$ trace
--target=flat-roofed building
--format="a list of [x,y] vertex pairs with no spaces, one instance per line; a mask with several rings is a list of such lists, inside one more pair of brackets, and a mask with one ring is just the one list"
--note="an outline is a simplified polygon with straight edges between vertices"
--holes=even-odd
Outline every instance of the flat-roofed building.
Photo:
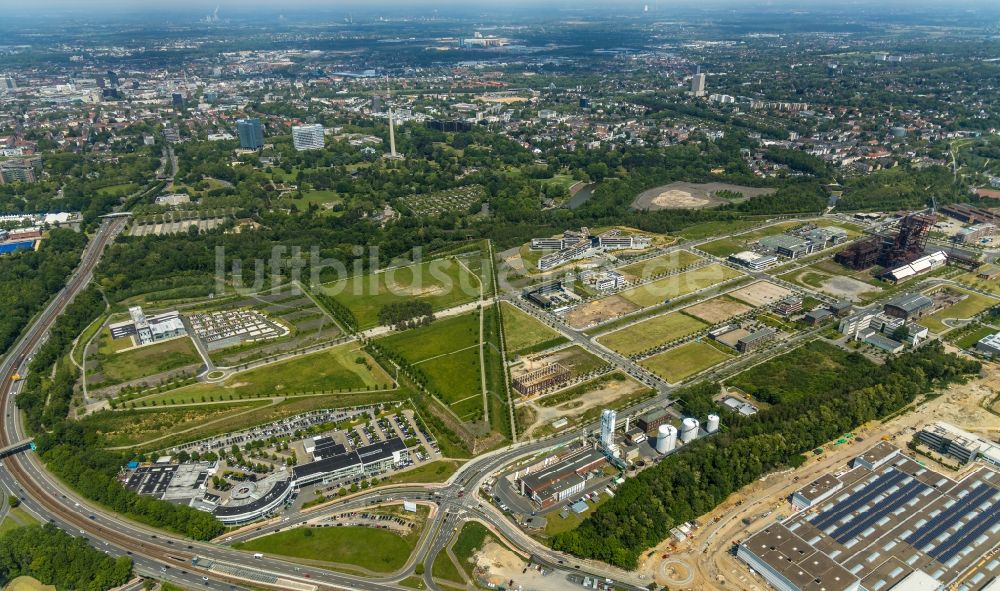
[[762,237],[759,241],[760,245],[770,251],[778,255],[788,258],[797,258],[812,253],[815,249],[815,245],[809,241],[799,237],[785,234]]
[[998,358],[1000,358],[1000,332],[986,336],[976,343],[976,351],[988,355]]
[[763,270],[775,264],[777,264],[778,260],[777,256],[770,254],[763,254],[752,251],[742,251],[729,256],[728,260],[737,264],[756,271]]
[[792,496],[800,511],[749,536],[737,549],[737,556],[767,580],[774,588],[784,591],[810,590],[923,591],[927,589],[960,588],[966,591],[986,591],[1000,573],[1000,560],[982,560],[1000,548],[1000,474],[993,467],[983,465],[955,481],[887,448],[872,448],[855,461],[856,467],[845,473],[818,479]]
[[942,422],[936,422],[923,428],[916,436],[917,440],[937,452],[954,458],[965,464],[978,460],[988,464],[1000,467],[1000,444],[994,442],[968,432],[948,423]]
[[917,318],[930,311],[933,307],[933,300],[925,295],[918,293],[910,293],[897,296],[884,304],[884,312],[888,315],[893,317],[906,319]]
[[605,454],[598,450],[587,450],[569,456],[529,474],[522,475],[519,479],[521,493],[530,498],[542,508],[546,508],[564,500],[583,490],[588,473],[602,466],[606,461]]
[[736,349],[742,353],[748,353],[757,350],[775,338],[777,334],[775,330],[769,327],[765,327],[740,338],[737,342]]
[[320,124],[292,126],[292,134],[293,144],[296,150],[301,151],[321,149],[325,146],[324,127]]

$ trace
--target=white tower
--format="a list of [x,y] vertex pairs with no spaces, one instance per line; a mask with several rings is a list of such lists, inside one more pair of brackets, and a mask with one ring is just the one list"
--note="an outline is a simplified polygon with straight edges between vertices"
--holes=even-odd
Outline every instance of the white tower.
[[616,423],[616,411],[611,409],[606,409],[602,411],[601,424],[601,436],[600,441],[602,446],[606,448],[612,447],[614,443],[614,434]]
[[720,419],[718,415],[714,414],[708,414],[707,421],[706,430],[709,434],[718,431],[719,427]]

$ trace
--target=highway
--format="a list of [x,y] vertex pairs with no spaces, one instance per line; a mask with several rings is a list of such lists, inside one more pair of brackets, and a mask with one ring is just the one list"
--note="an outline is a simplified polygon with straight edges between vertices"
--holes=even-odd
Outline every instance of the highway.
[[[24,509],[74,535],[87,537],[93,546],[114,556],[127,555],[133,559],[137,572],[189,588],[240,588],[243,584],[259,588],[314,590],[323,589],[347,589],[367,591],[402,589],[397,583],[411,574],[417,561],[425,565],[424,580],[429,589],[440,588],[431,577],[431,565],[464,521],[479,519],[531,559],[556,571],[555,575],[576,574],[615,579],[623,587],[639,590],[649,584],[638,576],[600,563],[569,558],[548,548],[530,537],[478,493],[483,483],[520,458],[563,445],[588,434],[589,425],[545,439],[518,443],[480,456],[466,463],[445,484],[382,487],[307,513],[299,513],[223,540],[226,544],[195,542],[151,528],[99,507],[75,494],[48,472],[34,452],[13,455],[0,461],[0,486],[21,497]],[[286,529],[327,514],[378,504],[388,498],[416,500],[435,505],[411,559],[403,570],[381,578],[363,577],[324,570],[266,556],[259,559],[225,546],[278,528]],[[13,373],[25,373],[29,361],[42,344],[54,322],[76,295],[87,286],[105,248],[125,226],[126,217],[108,217],[93,236],[74,275],[25,332],[0,365],[0,404],[5,414],[0,431],[0,448],[26,438],[14,402],[19,384],[9,379]],[[653,406],[670,405],[674,386],[654,377],[630,360],[599,346],[579,331],[562,330],[570,339],[625,369],[630,374],[657,389],[657,395],[619,413],[620,417],[637,414]],[[228,570],[191,565],[195,556],[233,567]],[[546,313],[525,310],[559,327],[562,322]],[[775,353],[774,349],[747,358],[744,362],[756,362]]]
[[[305,567],[269,557],[254,559],[247,554],[218,544],[195,542],[148,527],[97,506],[76,494],[48,472],[35,453],[28,452],[9,456],[0,462],[0,486],[21,498],[24,509],[41,520],[50,522],[71,535],[84,537],[95,547],[112,556],[130,556],[137,572],[189,588],[221,588],[234,589],[251,582],[246,576],[236,576],[191,565],[194,557],[245,567],[252,576],[265,576],[274,581],[252,580],[254,587],[317,589],[349,589],[363,591],[385,591],[400,588],[391,581],[382,581]],[[465,518],[478,518],[488,523],[517,546],[528,545],[528,551],[547,554],[554,565],[562,559],[529,538],[491,506],[478,500],[474,492],[489,475],[518,457],[563,444],[580,435],[582,431],[547,440],[517,445],[478,458],[462,467],[431,501],[439,507],[427,525],[427,532],[412,561],[423,560],[428,567],[425,577],[431,589],[439,588],[430,578],[430,565]],[[79,292],[86,288],[105,248],[126,226],[127,216],[114,216],[105,220],[87,245],[79,267],[64,287],[36,318],[0,365],[0,406],[5,410],[0,434],[0,448],[25,439],[15,398],[21,383],[9,379],[15,372],[25,376],[28,364],[59,316]],[[381,490],[330,510],[340,511],[353,506],[362,506],[392,495],[396,498],[426,490],[410,486]],[[318,515],[312,512],[282,526],[287,527]]]

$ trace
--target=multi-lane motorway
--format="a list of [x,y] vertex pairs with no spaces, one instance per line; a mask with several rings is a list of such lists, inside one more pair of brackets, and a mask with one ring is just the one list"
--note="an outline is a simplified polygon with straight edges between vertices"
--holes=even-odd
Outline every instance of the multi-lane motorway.
[[[252,581],[254,587],[317,589],[354,589],[364,591],[386,591],[399,588],[392,580],[380,581],[301,566],[269,557],[256,559],[220,544],[199,543],[166,534],[100,508],[75,494],[48,472],[35,454],[26,453],[9,456],[0,463],[0,486],[21,498],[23,507],[42,521],[48,521],[72,535],[86,537],[95,547],[113,556],[130,555],[138,572],[188,587],[235,588],[250,581],[245,578],[191,565],[195,556],[230,565],[245,565],[252,574],[266,574],[278,581]],[[466,464],[436,495],[412,486],[383,489],[352,501],[336,510],[369,504],[385,497],[423,496],[438,507],[414,558],[430,566],[463,519],[477,518],[491,525],[496,531],[527,552],[538,555],[538,560],[557,566],[564,559],[527,537],[488,503],[483,503],[474,495],[480,484],[498,469],[521,456],[567,442],[579,436],[580,432],[564,434],[558,438],[518,445],[480,457]],[[25,374],[31,358],[44,342],[49,330],[74,297],[87,286],[104,249],[125,226],[126,217],[113,217],[104,221],[87,246],[79,267],[64,287],[37,317],[0,366],[0,407],[5,412],[0,433],[0,448],[25,438],[14,402],[20,384],[10,379],[14,373]],[[601,572],[599,567],[578,562],[566,567],[577,572]],[[437,588],[428,568],[424,578],[431,589]],[[306,520],[304,515],[281,525],[287,527]]]
[[[236,588],[241,585],[309,591],[321,589],[351,589],[365,591],[385,591],[402,588],[397,584],[411,572],[417,561],[425,565],[424,580],[429,589],[439,588],[431,576],[431,565],[464,521],[475,519],[487,524],[512,545],[561,576],[570,573],[613,579],[622,587],[640,589],[647,583],[637,576],[599,563],[570,559],[538,543],[477,494],[482,484],[517,459],[568,443],[586,434],[585,427],[543,440],[524,442],[475,458],[464,465],[445,485],[382,487],[321,510],[296,515],[224,541],[227,545],[277,528],[286,529],[331,512],[337,512],[369,506],[389,498],[419,500],[435,507],[407,568],[379,580],[308,567],[267,556],[257,559],[221,544],[195,542],[166,534],[95,506],[78,496],[47,472],[36,455],[29,452],[0,459],[0,486],[19,496],[26,510],[76,536],[86,536],[93,545],[111,555],[129,555],[138,572],[188,587]],[[28,363],[72,298],[88,285],[105,246],[121,231],[127,221],[122,217],[108,218],[92,238],[82,258],[80,267],[62,290],[32,324],[0,365],[0,406],[4,413],[0,435],[0,448],[24,439],[14,401],[18,386],[9,377],[15,373],[25,374]],[[618,364],[658,390],[657,396],[621,412],[619,416],[634,415],[654,405],[669,405],[673,386],[642,372],[629,360],[602,348],[601,357]],[[238,569],[211,569],[191,564],[195,556]],[[579,332],[566,330],[574,340],[593,350],[592,342]],[[558,323],[555,318],[547,317],[550,324]]]

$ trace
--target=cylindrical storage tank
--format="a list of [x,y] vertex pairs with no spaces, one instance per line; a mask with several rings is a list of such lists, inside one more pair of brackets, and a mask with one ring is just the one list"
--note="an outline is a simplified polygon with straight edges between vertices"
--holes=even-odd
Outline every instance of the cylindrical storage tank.
[[688,443],[697,438],[699,426],[699,420],[689,417],[683,420],[680,435],[681,442]]
[[718,415],[713,414],[709,414],[707,418],[707,423],[706,430],[709,434],[718,431],[720,419]]
[[667,424],[659,425],[655,449],[658,453],[665,454],[673,451],[676,446],[677,434],[677,430],[674,426]]

